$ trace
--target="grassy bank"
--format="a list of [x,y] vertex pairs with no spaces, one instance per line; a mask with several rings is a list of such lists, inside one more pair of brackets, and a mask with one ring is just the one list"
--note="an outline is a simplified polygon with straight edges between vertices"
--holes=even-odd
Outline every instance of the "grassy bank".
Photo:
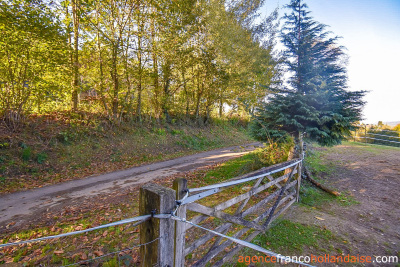
[[169,124],[152,124],[122,123],[118,125],[112,125],[101,121],[67,117],[60,118],[56,116],[51,118],[45,117],[34,118],[17,132],[9,132],[0,128],[0,193],[9,193],[80,178],[95,174],[99,174],[152,162],[164,160],[211,149],[253,142],[247,133],[246,124],[238,120],[218,120],[207,126],[201,127],[174,122]]

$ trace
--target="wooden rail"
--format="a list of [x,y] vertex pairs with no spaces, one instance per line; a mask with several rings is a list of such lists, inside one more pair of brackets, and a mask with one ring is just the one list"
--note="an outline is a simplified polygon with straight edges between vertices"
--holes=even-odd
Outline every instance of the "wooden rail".
[[[242,188],[246,185],[249,190],[238,195],[209,207],[204,204],[193,202],[186,205],[186,211],[190,212],[190,221],[194,223],[221,233],[250,242],[259,234],[268,230],[272,222],[298,199],[300,180],[301,161],[297,165],[288,168],[289,173],[284,170],[274,175],[266,175],[244,185],[235,185],[229,188],[237,187],[233,191],[237,191],[239,186]],[[199,266],[204,266],[211,261],[213,266],[219,266],[231,259],[240,251],[241,246],[233,245],[232,241],[219,237],[209,232],[203,233],[199,230],[194,228],[188,223],[179,234],[183,236],[197,237],[193,241],[185,246],[183,254],[186,258],[186,265]],[[275,165],[232,180],[236,180],[268,173],[274,170],[280,169],[296,161],[295,160]],[[225,192],[228,188],[217,193],[217,196]],[[184,192],[188,189],[181,186],[180,190]],[[207,202],[207,198],[202,198],[201,203]]]

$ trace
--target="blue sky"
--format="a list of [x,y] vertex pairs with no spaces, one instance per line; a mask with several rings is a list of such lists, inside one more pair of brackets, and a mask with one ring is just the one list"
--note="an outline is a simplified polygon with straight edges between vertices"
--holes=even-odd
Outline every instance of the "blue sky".
[[[381,120],[385,122],[400,121],[400,0],[306,0],[309,10],[316,21],[330,26],[329,30],[341,37],[340,44],[346,46],[349,57],[348,73],[350,90],[365,90],[370,91],[365,98],[367,102],[364,111],[365,123],[376,123]],[[291,0],[266,0],[263,12],[269,13],[278,6],[280,7],[280,16],[289,11],[281,7]]]

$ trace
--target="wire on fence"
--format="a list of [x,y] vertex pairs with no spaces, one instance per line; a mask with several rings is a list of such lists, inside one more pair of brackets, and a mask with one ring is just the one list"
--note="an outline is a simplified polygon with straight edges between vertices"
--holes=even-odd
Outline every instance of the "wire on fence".
[[278,169],[259,175],[255,176],[227,182],[211,185],[198,188],[189,189],[189,192],[195,192],[207,190],[216,189],[224,187],[226,187],[243,183],[250,181],[273,174],[294,166],[303,161],[301,159],[294,162],[293,163]]
[[156,218],[169,218],[169,215],[161,214],[157,214],[159,215],[145,215],[131,218],[99,226],[83,230],[65,233],[57,235],[50,236],[44,237],[28,240],[10,243],[2,244],[0,244],[0,248],[11,246],[26,244],[35,242],[64,237],[80,234],[88,232],[105,228],[119,225],[126,224],[138,221],[140,221],[133,226],[136,226],[144,222],[153,217]]
[[384,141],[394,143],[400,144],[400,142],[389,140],[375,138],[369,137],[364,137],[358,136],[355,138],[373,139],[372,140]]
[[212,230],[206,228],[196,224],[183,218],[181,218],[177,216],[171,216],[172,219],[190,224],[195,227],[199,228],[224,238],[226,238],[240,245],[250,248],[268,255],[271,256],[275,257],[283,262],[290,262],[310,267],[315,267],[315,266],[299,261],[291,259],[293,258],[283,256],[283,255],[270,251],[252,243],[232,237],[228,236]]
[[400,138],[399,136],[395,136],[385,135],[378,134],[367,132],[367,135],[371,135],[380,136],[392,138]]
[[400,132],[399,131],[389,130],[385,130],[387,129],[383,130],[374,130],[372,131],[383,132],[392,132],[399,133],[400,135]]

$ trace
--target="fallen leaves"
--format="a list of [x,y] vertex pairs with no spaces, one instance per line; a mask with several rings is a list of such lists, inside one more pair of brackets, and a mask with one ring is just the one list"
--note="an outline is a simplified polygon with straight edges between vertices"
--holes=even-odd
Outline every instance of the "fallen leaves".
[[98,257],[105,255],[104,254],[101,250],[97,250],[92,253]]
[[57,250],[53,252],[54,254],[59,255],[64,254],[64,250],[60,249],[62,250]]

